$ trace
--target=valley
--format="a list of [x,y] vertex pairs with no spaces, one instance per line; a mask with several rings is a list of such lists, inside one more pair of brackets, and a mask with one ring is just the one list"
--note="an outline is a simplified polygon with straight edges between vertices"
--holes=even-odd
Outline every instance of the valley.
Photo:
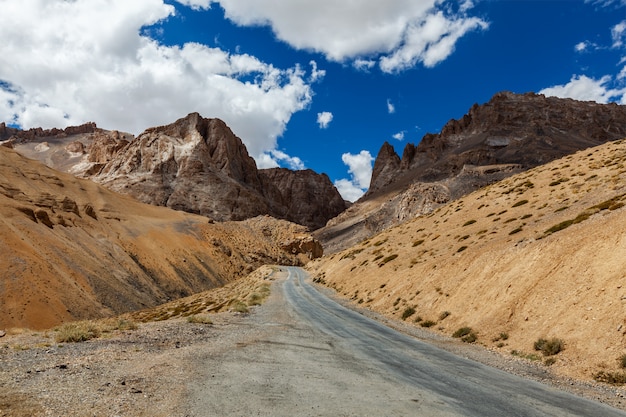
[[[539,394],[535,385],[430,349],[414,338],[472,360],[625,410],[623,384],[626,380],[626,275],[626,112],[622,106],[502,92],[483,105],[474,105],[462,119],[450,121],[439,134],[427,134],[419,145],[407,144],[401,158],[388,142],[382,146],[374,164],[370,191],[353,204],[343,200],[327,175],[308,170],[258,169],[241,141],[222,121],[192,113],[168,125],[151,128],[136,137],[90,124],[64,129],[19,131],[3,125],[0,150],[0,332],[1,388],[0,415],[84,415],[80,399],[70,393],[69,375],[85,386],[94,415],[177,415],[183,404],[189,415],[203,415],[200,410],[216,406],[232,415],[279,410],[286,416],[310,406],[314,415],[340,414],[397,404],[396,416],[418,410],[435,415],[502,415],[502,403],[474,404],[470,399],[507,386],[520,388],[518,413],[555,414],[596,407],[557,391]],[[56,340],[58,334],[75,322],[95,329],[83,344]],[[356,318],[352,310],[402,331],[406,338],[368,321],[369,331],[331,317]],[[329,306],[318,291],[338,300],[348,310]],[[319,409],[319,395],[332,399],[328,409]],[[159,393],[175,385],[170,399],[158,399]],[[417,359],[407,372],[397,365]],[[247,390],[246,402],[238,400],[240,389]],[[431,378],[450,373],[447,383]],[[462,389],[455,385],[458,378],[468,378]],[[501,382],[485,389],[486,380]],[[353,391],[361,383],[371,390]],[[529,400],[540,396],[542,405]]]

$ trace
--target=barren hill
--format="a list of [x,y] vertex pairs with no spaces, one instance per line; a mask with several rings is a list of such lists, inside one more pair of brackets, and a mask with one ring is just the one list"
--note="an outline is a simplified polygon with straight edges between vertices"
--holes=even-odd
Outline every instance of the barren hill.
[[463,327],[470,327],[478,337],[477,342],[500,352],[543,361],[534,344],[542,339],[562,339],[565,349],[549,361],[557,372],[588,378],[596,376],[601,379],[620,374],[620,357],[626,353],[626,318],[624,314],[626,293],[626,142],[621,140],[582,151],[490,185],[398,226],[389,229],[348,249],[311,263],[310,267],[317,279],[362,305],[390,316],[449,335]]
[[426,134],[418,145],[407,144],[400,159],[391,145],[385,143],[381,148],[374,165],[370,188],[364,197],[316,234],[332,252],[347,242],[351,244],[386,228],[430,211],[441,204],[458,198],[481,187],[580,150],[626,137],[626,107],[615,104],[602,104],[550,97],[530,93],[521,95],[504,92],[496,94],[488,103],[473,106],[462,119],[449,121],[439,134]]
[[152,306],[229,282],[266,263],[298,264],[320,254],[320,247],[305,233],[305,227],[267,217],[254,218],[243,222],[229,222],[214,224],[204,217],[140,203],[129,197],[117,194],[95,183],[53,170],[35,161],[29,160],[6,148],[0,148],[0,271],[0,328],[22,326],[33,328],[46,328],[67,320],[102,317]]
[[115,191],[132,196],[145,203],[167,207],[205,216],[217,221],[242,220],[262,215],[267,215],[301,224],[313,229],[319,228],[346,208],[346,204],[328,177],[309,170],[295,171],[284,169],[259,170],[243,143],[224,122],[218,119],[205,119],[195,112],[171,124],[148,129],[136,138],[129,134],[99,129],[93,123],[63,130],[49,130],[35,129],[15,133],[8,142],[17,151],[28,157],[39,160],[51,167],[96,181]]

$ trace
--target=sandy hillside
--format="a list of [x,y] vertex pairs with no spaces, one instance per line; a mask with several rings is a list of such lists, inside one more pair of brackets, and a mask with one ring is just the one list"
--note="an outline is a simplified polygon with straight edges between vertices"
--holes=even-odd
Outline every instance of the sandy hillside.
[[112,192],[94,183],[52,170],[37,162],[22,157],[12,150],[0,147],[0,306],[0,329],[11,327],[47,328],[69,320],[103,317],[153,306],[224,284],[249,273],[260,265],[270,263],[298,264],[303,256],[284,251],[285,242],[305,236],[303,227],[265,217],[234,223],[211,224],[206,218],[165,208],[149,206]]
[[599,372],[612,373],[619,371],[619,358],[626,353],[626,208],[626,141],[619,141],[580,152],[489,186],[416,219],[384,232],[347,250],[311,263],[309,268],[317,279],[358,303],[378,312],[448,335],[463,327],[471,327],[478,336],[477,342],[491,348],[535,360],[546,360],[533,346],[538,339],[562,338],[565,348],[561,353],[547,358],[556,372],[589,379]]

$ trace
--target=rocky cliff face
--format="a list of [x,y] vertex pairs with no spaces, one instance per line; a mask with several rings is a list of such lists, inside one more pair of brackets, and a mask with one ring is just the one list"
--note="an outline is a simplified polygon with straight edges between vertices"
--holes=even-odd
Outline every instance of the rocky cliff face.
[[316,229],[324,226],[328,220],[345,210],[346,204],[325,174],[320,175],[310,170],[294,171],[283,169],[259,170],[241,140],[220,119],[205,119],[195,112],[169,125],[149,129],[136,138],[129,134],[99,129],[92,123],[65,129],[15,131],[5,126],[0,132],[10,136],[7,144],[29,158],[37,159],[54,168],[96,181],[115,191],[133,196],[143,202],[206,216],[216,221],[241,220],[265,214]]
[[393,184],[402,187],[416,181],[432,182],[451,178],[459,174],[465,166],[476,166],[510,164],[517,164],[526,169],[546,163],[577,151],[626,136],[626,107],[615,104],[602,104],[550,97],[530,93],[521,95],[505,92],[496,94],[487,104],[473,106],[462,119],[449,121],[439,134],[426,134],[418,145],[406,144],[401,160],[388,144],[383,145],[377,157],[368,196],[381,191]]
[[316,229],[323,226],[330,220],[345,210],[347,204],[336,190],[329,177],[325,174],[318,174],[311,170],[294,171],[283,168],[259,170],[264,189],[264,193],[268,198],[272,212],[279,218],[292,219],[298,219],[301,224],[309,225]]

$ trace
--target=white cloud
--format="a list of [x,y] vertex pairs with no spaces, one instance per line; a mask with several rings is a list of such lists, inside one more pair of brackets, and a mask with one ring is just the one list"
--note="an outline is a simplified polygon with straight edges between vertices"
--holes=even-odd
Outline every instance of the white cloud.
[[335,186],[345,200],[351,201],[355,201],[362,196],[369,187],[373,168],[372,166],[374,159],[369,151],[363,150],[359,154],[343,153],[342,160],[348,167],[348,171],[350,175],[350,179],[341,179],[334,182]]
[[584,41],[577,44],[576,44],[574,48],[576,52],[583,52],[587,50],[589,48],[590,44],[588,41]]
[[381,68],[387,72],[401,71],[422,62],[427,67],[433,67],[451,54],[458,39],[470,31],[487,28],[488,24],[479,18],[470,17],[466,14],[473,6],[473,1],[462,1],[453,11],[454,2],[443,3],[439,0],[390,0],[383,2],[376,0],[346,1],[326,0],[311,1],[305,0],[218,0],[229,19],[240,25],[266,25],[272,28],[277,38],[298,49],[310,50],[324,54],[328,59],[339,62],[352,61],[356,68],[365,70],[374,59],[380,59]]
[[387,101],[387,109],[389,114],[392,114],[396,112],[395,107],[389,98]]
[[357,200],[364,195],[365,191],[357,186],[351,181],[347,179],[339,179],[334,182],[334,185],[344,200],[348,201],[353,202]]
[[367,60],[358,58],[356,59],[355,59],[353,63],[353,67],[359,71],[367,72],[370,70],[376,65],[376,61],[372,60]]
[[316,82],[320,81],[324,78],[326,74],[326,70],[319,70],[316,61],[312,60],[311,60],[309,64],[312,66],[311,75],[309,79],[310,82]]
[[543,89],[539,93],[548,96],[554,96],[564,98],[570,98],[585,101],[595,101],[599,103],[606,103],[613,100],[626,104],[626,88],[612,88],[610,87],[613,80],[611,76],[607,75],[599,79],[590,78],[584,75],[574,75],[567,84],[562,85],[558,85]]
[[324,111],[326,112],[317,113],[317,124],[318,122],[320,128],[323,129],[329,128],[328,127],[330,123],[333,119],[333,113],[329,112]]
[[414,67],[419,61],[426,67],[433,67],[447,58],[454,50],[456,42],[469,31],[477,29],[486,29],[489,24],[477,18],[461,18],[452,20],[440,12],[428,15],[424,20],[412,25],[407,28],[403,44],[389,55],[381,58],[380,67],[385,72],[391,73],[405,70]]
[[[247,54],[234,54],[195,43],[178,46],[165,46],[142,34],[141,29],[175,15],[175,8],[161,0],[97,0],[59,1],[37,0],[2,0],[3,21],[0,27],[0,101],[0,116],[5,120],[12,120],[23,127],[63,127],[93,121],[101,127],[139,133],[148,127],[168,123],[196,110],[206,117],[220,117],[243,139],[251,155],[257,158],[276,149],[277,139],[283,132],[293,113],[307,108],[312,98],[312,91],[307,79],[321,77],[322,71],[313,66],[314,72],[310,77],[299,67],[280,69]],[[186,0],[180,2],[192,7],[208,8],[210,1]]]
[[611,34],[613,42],[612,47],[615,48],[620,48],[624,46],[624,41],[626,37],[626,19],[618,24],[611,28]]
[[404,131],[402,131],[397,133],[391,136],[393,137],[393,138],[399,141],[400,141],[404,140],[406,132]]
[[204,9],[209,9],[210,7],[211,0],[175,0],[179,3],[190,7],[195,10]]

